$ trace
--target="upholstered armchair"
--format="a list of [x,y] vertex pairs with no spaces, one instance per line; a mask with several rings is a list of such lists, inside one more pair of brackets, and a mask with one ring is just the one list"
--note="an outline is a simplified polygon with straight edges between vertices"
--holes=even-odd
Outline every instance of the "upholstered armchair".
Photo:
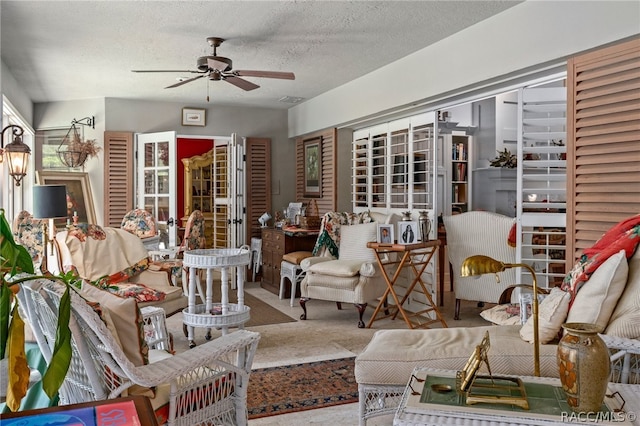
[[168,316],[187,307],[187,299],[181,288],[172,285],[170,271],[155,268],[148,256],[148,252],[140,238],[120,228],[102,227],[95,225],[84,225],[82,226],[73,226],[56,234],[56,241],[63,270],[75,269],[80,277],[112,292],[125,297],[135,297],[141,307],[150,306],[162,307]]
[[133,209],[124,216],[120,228],[137,236],[142,240],[147,250],[158,250],[159,248],[160,237],[158,233],[157,223],[153,215],[149,212],[143,209]]
[[451,267],[453,287],[456,301],[455,306],[454,319],[459,319],[460,307],[460,300],[465,300],[492,303],[499,303],[501,295],[506,288],[516,284],[515,269],[508,269],[497,274],[500,282],[496,282],[496,276],[489,274],[471,277],[461,277],[461,268],[463,261],[468,257],[475,255],[485,255],[506,263],[516,263],[516,249],[508,244],[509,233],[515,222],[515,218],[484,211],[472,211],[457,215],[443,216],[447,241],[447,251]]
[[26,248],[32,259],[34,266],[34,270],[38,271],[43,263],[44,253],[44,235],[45,229],[44,224],[45,220],[34,219],[30,212],[26,211],[21,211],[15,218],[12,226],[15,241]]
[[[384,292],[386,285],[383,277],[378,267],[374,251],[367,247],[367,242],[376,241],[377,222],[370,222],[349,225],[341,225],[336,229],[338,224],[332,227],[333,236],[339,235],[339,239],[332,239],[330,246],[331,255],[308,258],[302,261],[301,265],[306,274],[301,284],[301,295],[300,304],[304,312],[301,316],[302,321],[307,319],[307,302],[312,299],[335,301],[341,310],[341,303],[353,303],[359,314],[358,327],[364,328],[363,314],[369,302],[381,296]],[[369,216],[365,220],[372,220]]]

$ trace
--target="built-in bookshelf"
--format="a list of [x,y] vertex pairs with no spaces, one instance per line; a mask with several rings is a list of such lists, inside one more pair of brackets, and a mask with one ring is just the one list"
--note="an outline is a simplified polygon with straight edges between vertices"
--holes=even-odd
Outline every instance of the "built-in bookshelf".
[[451,209],[452,213],[457,212],[465,212],[470,210],[469,171],[469,159],[470,137],[462,135],[451,135],[451,167],[450,171],[451,199]]

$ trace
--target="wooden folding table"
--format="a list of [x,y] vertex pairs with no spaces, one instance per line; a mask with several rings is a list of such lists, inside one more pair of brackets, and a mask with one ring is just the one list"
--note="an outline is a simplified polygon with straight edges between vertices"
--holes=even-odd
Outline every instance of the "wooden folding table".
[[[387,287],[378,304],[367,326],[369,329],[375,320],[391,317],[393,320],[400,314],[410,329],[425,328],[434,323],[440,322],[443,327],[448,327],[425,285],[422,275],[440,245],[439,239],[411,244],[389,244],[370,242],[366,246],[374,250],[378,263],[386,283]],[[417,312],[406,312],[403,305],[413,291],[418,283],[427,301],[428,308]],[[394,288],[402,271],[406,266],[412,270],[414,277],[402,299],[400,300]],[[386,306],[389,294],[393,299],[396,308],[389,311],[389,306]],[[393,253],[397,254],[398,259],[387,259],[387,255]],[[422,316],[431,312],[435,315],[434,319]],[[389,272],[395,265],[395,269],[389,278]],[[383,315],[378,316],[382,311]]]

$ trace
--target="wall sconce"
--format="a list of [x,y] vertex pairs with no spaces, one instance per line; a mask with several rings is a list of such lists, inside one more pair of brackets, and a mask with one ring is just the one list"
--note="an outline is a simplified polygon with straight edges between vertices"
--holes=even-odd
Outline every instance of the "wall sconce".
[[[532,312],[533,320],[534,346],[534,376],[540,376],[539,338],[538,317],[538,290],[536,274],[533,268],[529,265],[524,263],[518,264],[504,263],[487,256],[479,255],[475,255],[465,259],[461,267],[461,276],[467,277],[491,273],[496,274],[510,268],[518,267],[522,267],[528,270],[532,276],[533,282]],[[497,274],[496,279],[499,283],[499,277]]]
[[67,133],[61,142],[57,150],[58,156],[62,163],[70,168],[74,168],[83,166],[89,156],[97,154],[98,148],[95,146],[94,141],[82,141],[76,125],[91,126],[92,129],[95,129],[95,118],[92,116],[83,118],[79,120],[73,119],[70,127]]
[[[29,147],[22,142],[22,136],[24,132],[23,128],[17,125],[8,125],[2,130],[0,142],[0,164],[5,154],[9,165],[9,175],[13,177],[16,186],[20,186],[21,180],[26,174],[29,157],[31,151]],[[4,147],[4,133],[11,128],[13,135],[13,140]]]

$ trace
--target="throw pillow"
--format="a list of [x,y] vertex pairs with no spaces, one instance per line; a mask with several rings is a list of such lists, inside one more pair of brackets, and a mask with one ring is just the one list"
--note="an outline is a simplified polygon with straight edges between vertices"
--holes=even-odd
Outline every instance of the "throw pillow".
[[[562,324],[566,321],[570,299],[570,294],[558,288],[553,288],[543,301],[538,307],[538,317],[539,343],[544,344],[549,343],[557,337],[561,329]],[[533,330],[533,314],[522,327],[520,331],[520,335],[522,339],[531,343],[534,343]]]
[[[509,304],[504,304],[500,305],[497,305],[491,308],[483,310],[480,314],[481,317],[487,321],[499,325],[517,325],[521,324],[519,312],[517,314],[513,309],[509,309],[513,306]],[[519,305],[512,305],[518,307],[519,309]]]
[[134,298],[138,303],[154,301],[161,301],[165,299],[166,295],[165,293],[154,289],[139,283],[120,283],[107,286],[107,290],[111,293],[124,298]]
[[607,334],[625,338],[636,339],[640,338],[640,249],[637,249],[635,253],[629,260],[629,273],[626,286],[612,314],[605,332]]
[[611,316],[626,285],[628,273],[628,267],[625,250],[621,250],[616,254],[611,256],[601,265],[595,271],[579,290],[576,295],[567,317],[567,322],[591,323],[596,324],[601,333],[606,328]]
[[144,338],[144,327],[141,315],[135,298],[123,298],[100,289],[86,282],[83,282],[80,293],[87,301],[98,303],[103,311],[107,310],[116,332],[117,336],[116,340],[119,341],[125,354],[132,363],[137,366],[148,364],[148,353],[149,349]]
[[376,258],[374,250],[367,247],[367,242],[375,242],[377,238],[377,222],[369,222],[371,223],[341,226],[341,236],[339,260],[352,260],[376,262]]

